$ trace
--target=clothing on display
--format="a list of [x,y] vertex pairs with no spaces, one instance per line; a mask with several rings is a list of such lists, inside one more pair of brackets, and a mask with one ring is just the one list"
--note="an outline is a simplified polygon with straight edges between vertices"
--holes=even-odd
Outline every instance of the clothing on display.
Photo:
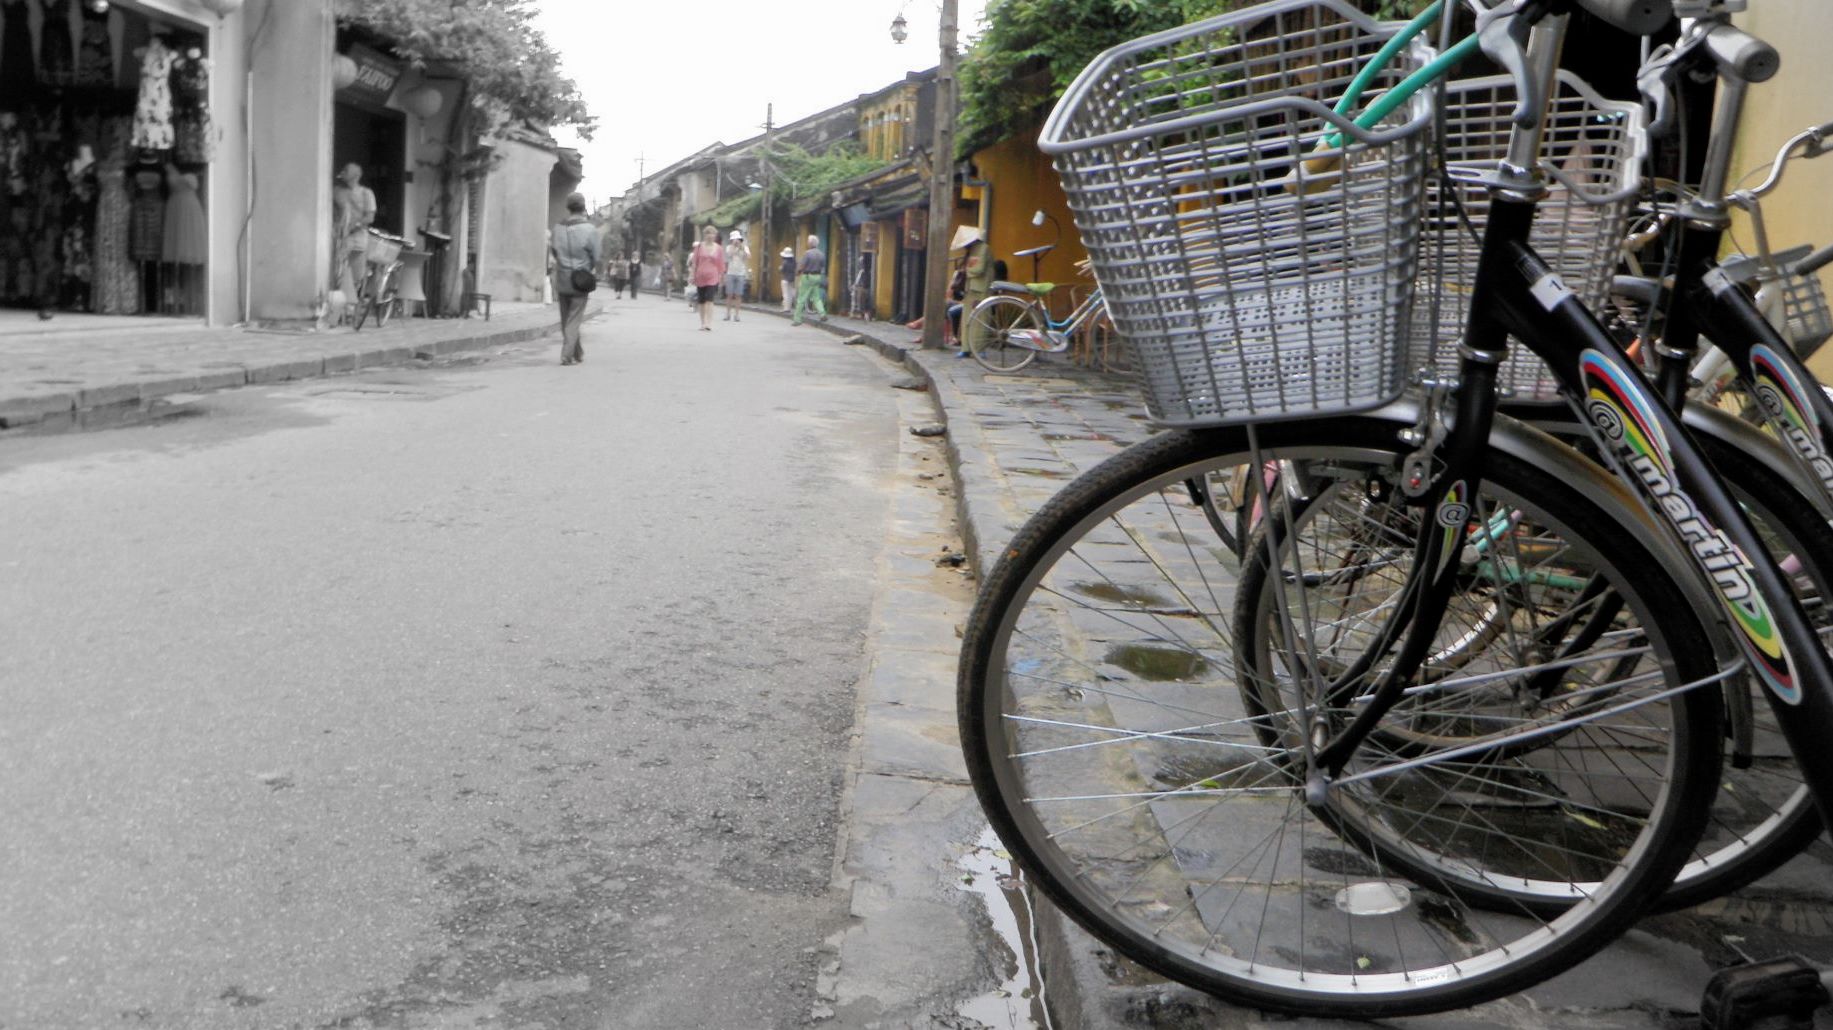
[[[82,0],[0,0],[0,303],[37,308],[42,317],[57,309],[115,314],[194,314],[202,311],[208,279],[209,223],[203,198],[215,135],[209,108],[210,64],[199,35],[172,21],[125,4],[100,5]],[[127,64],[120,56],[129,50],[137,60]]]
[[22,96],[37,83],[36,65],[29,26],[29,0],[0,0],[0,95],[11,97]]
[[75,81],[78,86],[109,87],[115,84],[116,68],[110,31],[110,12],[105,8],[98,13],[91,4],[81,4],[81,30],[76,61]]
[[169,192],[166,200],[161,261],[180,264],[204,264],[208,256],[208,240],[205,214],[198,192],[198,181],[195,175],[178,171],[175,167],[169,167],[167,177]]
[[129,255],[134,261],[157,262],[163,258],[163,239],[166,217],[161,172],[143,169],[135,172],[132,199]]
[[173,148],[175,141],[173,126],[173,104],[171,86],[171,73],[178,57],[160,37],[154,37],[146,46],[141,56],[141,73],[132,144],[136,147],[148,150],[168,150]]
[[37,77],[41,84],[54,87],[65,87],[75,84],[75,47],[70,24],[72,10],[69,0],[40,0],[43,14],[38,54]]
[[191,48],[176,60],[171,76],[174,110],[174,132],[177,160],[188,163],[208,163],[213,157],[213,132],[208,106],[209,62],[197,48]]
[[103,163],[98,170],[99,195],[93,244],[94,248],[93,295],[94,310],[107,314],[138,314],[141,308],[140,274],[130,257],[130,201],[127,186],[127,171],[123,160],[118,156]]

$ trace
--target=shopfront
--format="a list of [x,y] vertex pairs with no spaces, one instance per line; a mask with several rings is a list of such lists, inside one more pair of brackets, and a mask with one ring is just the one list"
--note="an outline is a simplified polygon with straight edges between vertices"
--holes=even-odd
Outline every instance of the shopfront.
[[0,0],[0,305],[50,318],[61,312],[201,316],[205,313],[211,257],[208,203],[220,141],[212,104],[212,19],[190,19],[171,9],[121,0]]

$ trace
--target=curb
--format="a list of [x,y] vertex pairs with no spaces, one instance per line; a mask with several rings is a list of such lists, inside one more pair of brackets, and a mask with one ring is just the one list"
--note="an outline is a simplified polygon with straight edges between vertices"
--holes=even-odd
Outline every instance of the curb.
[[[1235,1008],[1201,992],[1164,979],[1117,956],[1028,886],[1037,939],[1038,959],[1054,1026],[1062,1030],[1086,1030],[1147,1025],[1172,1030],[1263,1025],[1257,1012]],[[950,466],[957,483],[955,502],[958,525],[977,585],[986,582],[1005,545],[1019,529],[999,499],[1007,493],[978,423],[968,415],[968,401],[948,376],[935,373],[929,361],[956,360],[945,353],[900,345],[858,328],[827,323],[809,323],[838,337],[858,336],[880,354],[910,370],[932,393],[947,433],[945,437]]]
[[[959,486],[956,492],[957,521],[963,537],[964,551],[973,565],[976,584],[985,581],[997,559],[997,551],[1017,530],[1011,526],[1004,537],[992,542],[984,539],[983,527],[1007,526],[1007,520],[984,510],[987,502],[979,500],[1002,492],[987,470],[994,467],[978,427],[967,418],[955,419],[952,414],[963,410],[965,399],[946,377],[938,376],[925,364],[924,350],[893,343],[867,332],[829,322],[809,322],[810,326],[840,337],[857,336],[880,355],[903,366],[923,382],[936,401],[942,423],[948,428],[945,438],[951,469]],[[777,310],[747,307],[746,309],[781,315]]]
[[[450,339],[312,354],[301,354],[254,364],[229,361],[205,363],[197,373],[159,373],[148,379],[129,379],[117,383],[0,397],[0,431],[27,426],[72,425],[91,413],[122,412],[172,394],[187,394],[325,376],[378,367],[397,366],[455,353],[529,341],[558,331],[557,325],[541,324]],[[603,306],[586,311],[588,319],[601,312]]]

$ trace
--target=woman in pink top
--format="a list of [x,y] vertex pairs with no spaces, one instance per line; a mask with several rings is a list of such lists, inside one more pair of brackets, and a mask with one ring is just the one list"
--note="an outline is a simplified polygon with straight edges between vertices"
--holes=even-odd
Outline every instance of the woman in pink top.
[[715,227],[707,224],[703,230],[701,241],[694,247],[689,259],[691,282],[696,287],[702,331],[710,331],[717,293],[726,271],[726,257]]

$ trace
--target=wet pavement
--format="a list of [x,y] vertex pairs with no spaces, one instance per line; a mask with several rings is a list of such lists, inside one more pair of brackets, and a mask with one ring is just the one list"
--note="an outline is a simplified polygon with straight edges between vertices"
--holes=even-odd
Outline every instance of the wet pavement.
[[[948,429],[940,440],[904,436],[891,540],[881,561],[882,598],[872,620],[872,663],[862,676],[846,833],[835,879],[849,892],[853,924],[830,943],[811,1022],[837,1026],[1045,1026],[1035,994],[1045,992],[1053,1028],[1325,1026],[1345,1024],[1261,1016],[1165,981],[1111,953],[1015,885],[974,804],[954,737],[953,666],[957,627],[966,617],[974,571],[985,569],[1026,518],[1076,475],[1152,433],[1133,383],[1047,356],[1016,376],[994,376],[950,352],[918,351],[914,332],[901,327],[838,318],[804,329],[811,341],[861,343],[909,369],[928,390],[899,398],[905,424],[938,418]],[[286,335],[179,327],[163,330],[9,336],[0,348],[0,427],[39,431],[80,426],[89,418],[149,407],[170,395],[426,358],[550,333],[554,309],[531,305],[484,322],[405,320],[378,331]],[[1654,918],[1571,973],[1525,994],[1473,1010],[1385,1024],[1412,1027],[1677,1027],[1694,1025],[1700,992],[1713,970],[1741,959],[1796,953],[1833,965],[1833,848],[1823,843],[1747,891],[1687,911]],[[984,901],[986,914],[964,931],[962,894]],[[959,546],[968,556],[965,574],[937,561]],[[752,309],[746,318],[780,316]]]
[[[920,351],[915,332],[895,326],[836,318],[816,328],[862,341],[907,364],[925,380],[944,416],[950,461],[960,487],[960,528],[975,569],[987,569],[1024,520],[1075,476],[1152,433],[1140,391],[1128,377],[1083,369],[1058,356],[1043,356],[1018,375],[992,375],[952,351]],[[1575,970],[1515,997],[1461,1012],[1388,1022],[1381,1025],[1427,1028],[1498,1027],[1590,1027],[1602,1030],[1695,1026],[1702,989],[1715,970],[1740,961],[1797,953],[1824,967],[1833,966],[1833,849],[1823,840],[1772,876],[1734,895],[1682,912],[1646,919],[1631,933]],[[1333,1026],[1355,1024],[1260,1015],[1170,983],[1115,955],[1041,902],[1035,929],[1055,1028]],[[1815,1025],[1833,1028],[1833,1011],[1822,1010]]]

